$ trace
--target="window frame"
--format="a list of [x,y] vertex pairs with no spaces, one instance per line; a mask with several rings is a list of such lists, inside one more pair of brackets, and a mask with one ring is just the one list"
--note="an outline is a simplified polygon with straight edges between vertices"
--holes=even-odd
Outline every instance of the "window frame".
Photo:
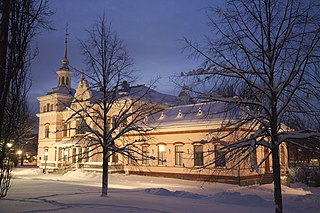
[[[226,160],[226,151],[220,149],[224,147],[221,145],[214,145],[215,155],[215,167],[218,168],[225,168],[227,163]],[[221,159],[216,160],[218,159],[216,158],[220,158],[221,155]]]
[[[175,145],[175,166],[183,166],[183,152],[184,154],[183,148],[183,144],[179,144]],[[182,149],[180,150],[176,149],[179,148],[178,147]]]
[[44,137],[45,138],[49,138],[50,132],[50,124],[46,123],[48,124],[45,124]]
[[[157,144],[158,152],[158,165],[163,166],[167,164],[166,155],[166,145],[164,144],[159,144],[158,146]],[[160,147],[163,147],[164,149],[165,150],[161,151]]]
[[[204,166],[204,158],[203,145],[197,144],[198,145],[194,145],[194,166],[196,167],[200,167]],[[201,151],[200,151],[196,148],[200,148],[201,146]]]

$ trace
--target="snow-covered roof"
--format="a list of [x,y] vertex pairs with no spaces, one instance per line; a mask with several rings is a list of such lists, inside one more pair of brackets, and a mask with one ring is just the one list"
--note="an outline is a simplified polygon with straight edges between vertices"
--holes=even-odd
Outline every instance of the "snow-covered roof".
[[[182,101],[177,98],[177,96],[170,95],[162,93],[159,92],[144,85],[139,85],[135,86],[131,86],[127,88],[126,89],[122,88],[118,91],[118,96],[119,98],[123,97],[136,99],[134,98],[142,98],[142,100],[149,101],[154,103],[158,103],[173,106],[178,105],[183,103]],[[103,93],[99,91],[95,90],[91,90],[92,94],[92,99],[90,100],[94,102],[98,101],[103,98]]]
[[65,86],[58,86],[54,88],[53,88],[49,90],[48,89],[47,95],[58,93],[58,94],[73,95],[75,94],[75,89],[71,88],[70,89]]
[[193,104],[175,106],[164,109],[164,110],[153,115],[148,118],[149,122],[155,123],[159,122],[160,125],[173,124],[173,123],[178,124],[191,124],[195,122],[212,122],[217,121],[221,122],[222,120],[231,119],[238,119],[240,118],[238,110],[234,112],[228,110],[233,107],[226,103],[215,101],[213,102],[209,102]]

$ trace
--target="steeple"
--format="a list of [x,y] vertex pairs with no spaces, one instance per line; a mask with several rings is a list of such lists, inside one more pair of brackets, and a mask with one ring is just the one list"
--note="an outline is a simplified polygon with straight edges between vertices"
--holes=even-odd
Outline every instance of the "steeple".
[[69,34],[68,33],[68,24],[66,24],[66,28],[65,39],[64,56],[65,57],[61,60],[62,68],[69,69],[68,67],[69,63],[68,59],[67,58],[67,45],[68,43],[67,38]]
[[63,87],[67,87],[69,90],[71,87],[71,81],[72,73],[68,66],[69,64],[69,62],[67,57],[67,53],[68,35],[68,24],[66,24],[65,38],[64,55],[63,59],[61,61],[61,68],[56,72],[58,76],[58,87],[63,86]]

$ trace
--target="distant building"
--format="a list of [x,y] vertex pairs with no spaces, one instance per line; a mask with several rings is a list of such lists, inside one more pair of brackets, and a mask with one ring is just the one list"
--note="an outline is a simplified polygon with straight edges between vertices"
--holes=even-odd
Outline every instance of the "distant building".
[[[142,157],[141,161],[135,161],[126,157],[115,154],[109,159],[110,172],[127,172],[131,174],[136,174],[194,179],[240,184],[246,184],[270,182],[270,174],[272,170],[272,164],[271,157],[267,157],[268,153],[262,148],[258,148],[255,153],[255,160],[268,158],[259,168],[259,173],[252,170],[248,162],[229,170],[232,164],[225,159],[220,143],[215,144],[201,143],[218,133],[218,129],[225,120],[223,115],[215,113],[224,108],[225,104],[218,102],[194,103],[184,86],[179,96],[166,95],[151,89],[150,101],[161,102],[165,110],[149,116],[150,122],[156,124],[157,128],[147,133],[150,139],[139,145],[139,149],[143,152],[143,156],[155,156],[152,158]],[[79,143],[78,135],[84,134],[76,129],[79,125],[76,119],[68,120],[72,112],[70,109],[73,99],[81,94],[93,98],[99,92],[88,90],[88,82],[82,77],[76,90],[71,88],[72,73],[68,67],[67,50],[61,62],[61,67],[57,72],[57,87],[50,89],[47,94],[38,98],[40,105],[40,112],[36,115],[39,117],[38,160],[37,164],[41,168],[45,167],[50,170],[56,170],[66,168],[83,168],[87,170],[102,170],[102,158],[100,154],[87,158],[83,156],[87,148]],[[288,165],[286,146],[282,144],[280,148],[282,173],[286,174]],[[146,86],[142,85],[132,87],[124,82],[122,90],[145,90]],[[237,136],[231,133],[224,142],[234,141]],[[217,162],[205,168],[201,167],[219,158]],[[134,134],[130,134],[125,137],[140,137]]]

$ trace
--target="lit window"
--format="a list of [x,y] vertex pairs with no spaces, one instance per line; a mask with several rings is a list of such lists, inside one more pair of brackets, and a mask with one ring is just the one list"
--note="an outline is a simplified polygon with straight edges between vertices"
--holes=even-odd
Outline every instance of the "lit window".
[[195,145],[194,148],[194,166],[203,166],[203,146],[201,145]]
[[183,145],[176,145],[175,148],[175,165],[182,166],[183,164],[182,160],[183,152]]
[[163,145],[159,145],[158,148],[158,165],[165,165],[166,163],[166,147]]

